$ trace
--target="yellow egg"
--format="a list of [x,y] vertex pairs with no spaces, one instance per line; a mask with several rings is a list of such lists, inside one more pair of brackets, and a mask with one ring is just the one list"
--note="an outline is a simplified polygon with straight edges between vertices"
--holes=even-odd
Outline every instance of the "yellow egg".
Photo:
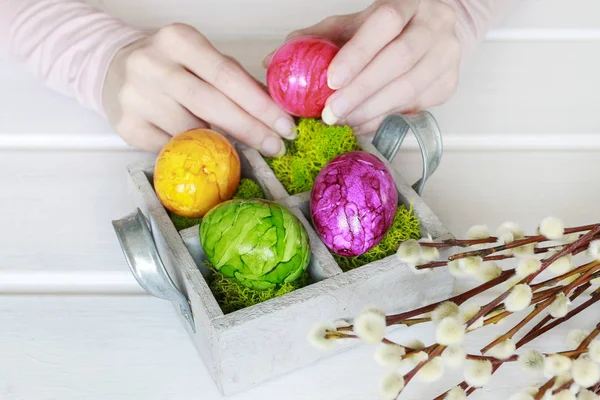
[[201,217],[216,205],[231,198],[235,192],[240,180],[240,163],[239,156],[233,145],[222,135],[212,130],[206,129],[194,129],[180,134],[172,138],[160,152],[155,164],[154,175],[154,188],[161,202],[167,209],[180,216],[192,218]]

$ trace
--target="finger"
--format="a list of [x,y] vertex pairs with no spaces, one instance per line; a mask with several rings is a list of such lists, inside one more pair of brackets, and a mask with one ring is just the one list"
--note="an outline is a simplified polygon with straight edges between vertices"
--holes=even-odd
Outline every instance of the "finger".
[[457,50],[458,42],[450,39],[442,41],[428,53],[409,71],[393,81],[363,103],[345,117],[346,123],[352,126],[359,126],[388,111],[402,108],[416,101],[424,90],[443,73],[457,70],[460,54]]
[[[236,62],[230,58],[222,55],[210,42],[194,29],[190,27],[177,25],[175,32],[165,31],[162,39],[157,35],[158,46],[176,62],[183,66],[195,75],[213,86],[251,115],[259,120],[273,131],[284,137],[294,139],[296,134],[294,120],[270,98],[269,94],[265,93],[250,75]],[[179,47],[172,44],[179,43]]]
[[143,93],[145,90],[139,90],[132,85],[127,85],[122,88],[119,99],[124,109],[131,110],[145,120],[169,134],[173,136],[188,130],[198,128],[208,128],[208,124],[196,117],[186,109],[171,98],[161,93]]
[[391,41],[396,38],[417,12],[419,5],[419,0],[405,0],[385,3],[380,5],[368,16],[352,38],[343,46],[332,61],[328,71],[328,85],[333,89],[338,89],[344,86],[357,76],[372,59]]
[[280,137],[260,121],[254,118],[223,94],[207,83],[182,69],[178,73],[173,75],[169,87],[165,89],[175,100],[199,118],[226,131],[232,136],[244,143],[260,151],[266,156],[273,157],[285,153],[285,147]]
[[398,38],[387,45],[364,69],[349,85],[337,91],[329,97],[322,113],[322,119],[326,124],[333,125],[343,118],[365,100],[373,95],[387,84],[408,71],[420,60],[431,47],[434,39],[434,33],[427,25],[413,21],[408,25],[403,33]]
[[171,138],[169,134],[157,127],[146,121],[141,117],[134,114],[130,114],[126,116],[123,116],[116,126],[117,131],[127,143],[139,149],[151,152],[158,153]]
[[409,114],[440,105],[447,101],[456,90],[458,83],[458,76],[455,70],[442,75],[429,85],[417,100],[403,107],[392,110],[382,114],[367,122],[359,126],[353,127],[354,133],[358,135],[369,134],[375,133],[385,118],[391,114]]

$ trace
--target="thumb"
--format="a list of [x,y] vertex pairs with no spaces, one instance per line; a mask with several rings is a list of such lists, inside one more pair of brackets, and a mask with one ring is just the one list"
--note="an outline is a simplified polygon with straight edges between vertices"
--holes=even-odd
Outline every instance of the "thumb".
[[[292,32],[286,37],[285,42],[301,36],[318,36],[329,40],[341,47],[351,38],[358,27],[359,23],[358,19],[359,13],[346,15],[327,17],[318,23],[309,27],[297,30]],[[276,49],[263,58],[263,67],[267,68]]]

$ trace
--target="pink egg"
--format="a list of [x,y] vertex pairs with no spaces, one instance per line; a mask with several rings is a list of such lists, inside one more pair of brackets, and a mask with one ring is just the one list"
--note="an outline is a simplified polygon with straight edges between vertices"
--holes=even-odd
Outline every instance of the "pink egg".
[[353,151],[336,157],[327,164],[318,175],[311,192],[310,207],[311,215],[315,229],[326,246],[336,254],[349,257],[361,255],[379,243],[392,225],[398,206],[398,194],[396,184],[390,172],[382,161],[372,154],[362,151]]
[[282,45],[275,53],[272,58],[267,71],[267,84],[269,92],[274,101],[289,113],[297,117],[312,118],[320,116],[328,97],[334,92],[327,84],[327,70],[329,66],[339,49],[335,44],[323,38],[314,36],[303,36],[291,40]]

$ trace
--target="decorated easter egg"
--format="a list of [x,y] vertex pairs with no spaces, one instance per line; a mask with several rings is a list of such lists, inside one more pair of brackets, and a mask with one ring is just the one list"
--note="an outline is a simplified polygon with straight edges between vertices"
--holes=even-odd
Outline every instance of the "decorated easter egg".
[[290,114],[300,117],[313,118],[320,116],[328,97],[334,92],[327,84],[327,69],[339,49],[335,44],[323,38],[314,36],[303,36],[291,40],[282,45],[273,55],[267,71],[267,86],[272,99]]
[[180,216],[191,218],[201,217],[217,204],[230,199],[233,195],[239,183],[241,170],[239,156],[233,145],[222,135],[212,130],[206,129],[194,129],[174,136],[163,148],[159,154],[155,164],[154,173],[154,188],[158,197],[163,205],[172,212]]
[[395,181],[384,163],[372,154],[362,151],[354,151],[335,157],[318,174],[311,192],[310,209],[314,227],[327,247],[336,254],[349,257],[361,255],[379,243],[392,225],[398,204],[398,196]]
[[200,241],[207,258],[216,270],[248,287],[261,290],[272,288],[278,285],[298,279],[306,269],[310,260],[310,249],[308,235],[305,228],[298,218],[286,208],[271,201],[255,199],[234,199],[215,206],[206,214],[200,226]]

